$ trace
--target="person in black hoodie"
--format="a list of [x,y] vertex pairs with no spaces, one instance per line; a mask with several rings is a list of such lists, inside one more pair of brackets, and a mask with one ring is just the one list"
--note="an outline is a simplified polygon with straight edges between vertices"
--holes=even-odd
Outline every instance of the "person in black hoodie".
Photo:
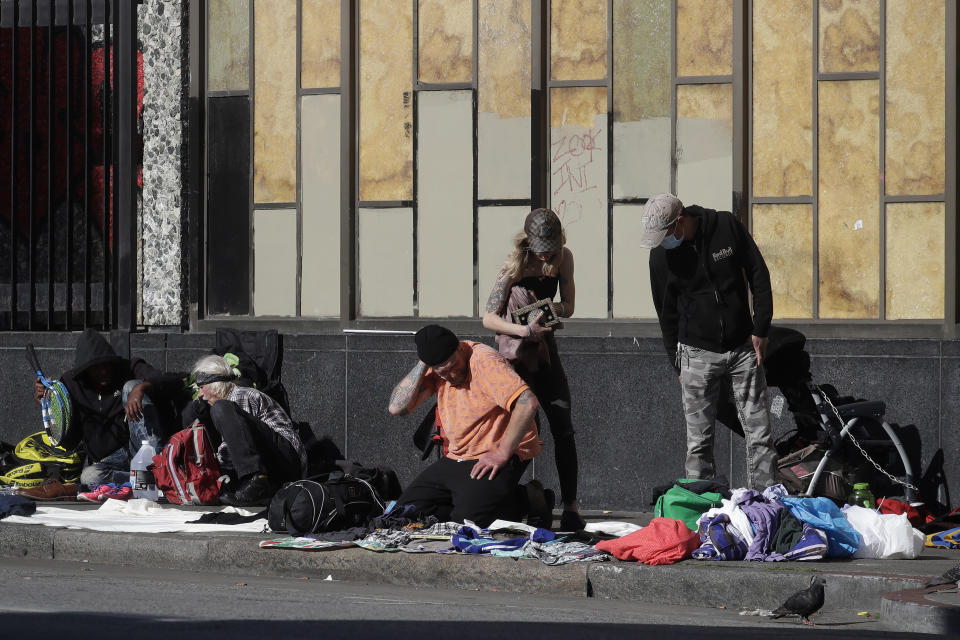
[[[145,439],[157,450],[177,424],[175,407],[177,395],[184,388],[180,376],[160,372],[140,358],[128,359],[118,356],[108,342],[94,329],[86,329],[78,340],[74,367],[61,376],[71,398],[72,422],[60,445],[69,450],[80,449],[85,455],[85,465],[81,474],[81,484],[87,487],[111,482],[119,484],[129,481],[130,462]],[[38,378],[35,382],[35,397],[39,403],[45,389]]]
[[[684,205],[672,194],[660,194],[649,199],[643,209],[641,246],[652,248],[649,259],[651,288],[666,351],[680,379],[687,430],[686,478],[711,479],[715,474],[713,447],[715,422],[722,395],[732,387],[734,401],[741,417],[746,443],[749,488],[761,490],[774,483],[776,454],[773,446],[763,364],[773,309],[769,272],[759,250],[746,228],[731,213]],[[753,297],[752,314],[748,297],[748,284]]]

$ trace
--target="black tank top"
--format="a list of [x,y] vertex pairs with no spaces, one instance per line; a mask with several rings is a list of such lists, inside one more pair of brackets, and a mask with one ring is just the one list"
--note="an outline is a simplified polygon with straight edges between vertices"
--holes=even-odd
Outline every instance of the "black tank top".
[[557,293],[559,284],[559,277],[545,277],[527,276],[519,280],[516,284],[533,292],[537,300],[545,299],[554,299]]

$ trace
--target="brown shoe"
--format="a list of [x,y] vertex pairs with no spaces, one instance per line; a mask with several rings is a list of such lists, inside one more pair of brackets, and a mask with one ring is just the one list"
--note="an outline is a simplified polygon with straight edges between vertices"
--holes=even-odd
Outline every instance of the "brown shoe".
[[36,501],[67,501],[76,500],[78,489],[78,485],[75,483],[64,484],[57,480],[52,478],[46,480],[40,485],[27,489],[18,489],[15,494],[27,497]]

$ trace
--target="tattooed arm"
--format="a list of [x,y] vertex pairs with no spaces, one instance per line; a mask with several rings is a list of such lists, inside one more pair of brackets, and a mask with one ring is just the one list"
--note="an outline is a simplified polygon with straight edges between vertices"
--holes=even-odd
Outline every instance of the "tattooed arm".
[[497,333],[511,335],[518,337],[538,337],[551,332],[552,328],[544,327],[538,323],[539,315],[531,314],[530,324],[526,325],[517,324],[504,319],[501,315],[507,307],[513,282],[502,268],[499,274],[489,297],[482,320],[484,327]]
[[434,393],[425,383],[425,377],[428,367],[420,360],[396,386],[391,395],[388,409],[391,414],[397,416],[406,415],[420,405],[422,401]]
[[518,396],[511,411],[510,420],[502,437],[495,448],[487,452],[477,460],[471,472],[471,478],[481,479],[489,472],[488,479],[493,479],[497,473],[508,461],[529,429],[540,404],[529,387]]

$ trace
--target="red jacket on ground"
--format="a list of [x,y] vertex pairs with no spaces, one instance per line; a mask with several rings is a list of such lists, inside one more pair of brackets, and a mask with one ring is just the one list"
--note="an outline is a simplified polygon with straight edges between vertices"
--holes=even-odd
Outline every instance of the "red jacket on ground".
[[700,546],[699,534],[689,529],[682,521],[661,517],[653,519],[648,526],[620,538],[599,542],[596,548],[609,553],[622,560],[633,560],[652,565],[671,564],[690,557],[693,551]]

